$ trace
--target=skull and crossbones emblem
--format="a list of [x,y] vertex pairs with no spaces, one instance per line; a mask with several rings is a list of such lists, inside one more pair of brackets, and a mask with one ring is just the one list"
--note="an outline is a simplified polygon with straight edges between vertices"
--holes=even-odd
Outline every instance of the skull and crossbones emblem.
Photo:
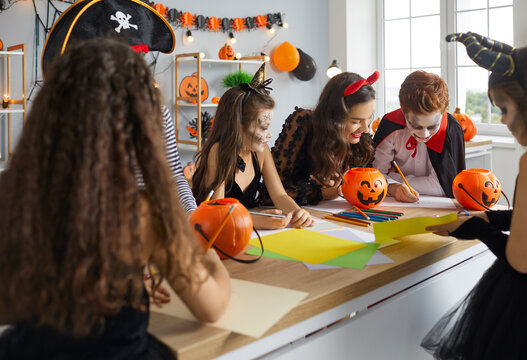
[[110,19],[119,22],[119,26],[114,30],[118,33],[120,33],[121,29],[126,29],[133,28],[137,30],[139,26],[132,24],[130,24],[129,21],[130,20],[132,16],[128,14],[125,15],[122,11],[118,11],[114,14],[116,15],[111,15]]

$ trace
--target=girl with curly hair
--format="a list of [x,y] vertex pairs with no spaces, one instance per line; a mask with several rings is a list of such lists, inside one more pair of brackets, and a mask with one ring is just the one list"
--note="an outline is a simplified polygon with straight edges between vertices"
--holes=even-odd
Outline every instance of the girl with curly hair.
[[[228,273],[214,251],[205,251],[193,237],[186,215],[178,200],[164,149],[160,93],[155,86],[153,75],[141,55],[133,52],[126,44],[111,39],[93,39],[72,46],[56,59],[46,75],[46,81],[34,101],[19,143],[8,166],[0,178],[0,275],[3,279],[3,290],[0,294],[0,324],[13,324],[0,337],[0,359],[169,359],[175,357],[169,349],[147,333],[149,300],[143,284],[143,273],[151,276],[156,268],[161,276],[153,276],[153,291],[157,289],[164,277],[198,319],[214,322],[223,312],[230,298],[230,285]],[[138,186],[137,173],[142,175],[144,187]]]

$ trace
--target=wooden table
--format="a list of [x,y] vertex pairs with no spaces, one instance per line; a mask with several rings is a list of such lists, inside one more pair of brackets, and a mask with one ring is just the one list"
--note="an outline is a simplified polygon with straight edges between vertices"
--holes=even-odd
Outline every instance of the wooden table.
[[[243,359],[259,357],[272,358],[283,356],[290,359],[295,353],[302,354],[293,358],[336,358],[349,353],[351,345],[356,353],[370,354],[369,359],[381,358],[385,355],[371,356],[378,342],[370,337],[363,340],[357,335],[356,322],[362,329],[375,325],[374,333],[401,334],[396,330],[388,329],[382,320],[375,319],[375,312],[390,303],[394,304],[420,287],[428,292],[428,285],[437,282],[438,274],[451,274],[445,293],[455,294],[433,308],[439,310],[428,321],[423,327],[428,329],[457,299],[469,290],[493,259],[486,247],[477,241],[458,241],[450,237],[442,237],[432,234],[421,234],[406,238],[398,244],[380,250],[395,262],[391,264],[367,266],[362,270],[340,268],[336,269],[310,271],[302,263],[263,257],[258,263],[247,265],[227,260],[225,264],[233,278],[297,290],[310,293],[303,301],[276,324],[261,339],[255,339],[210,326],[191,322],[151,312],[149,331],[173,349],[180,359],[199,359],[222,358]],[[442,215],[454,211],[450,209],[390,208],[384,209],[405,212],[404,218],[425,215]],[[421,350],[414,340],[397,340],[405,345],[400,359],[416,359],[415,355],[407,354],[414,349],[419,355]],[[408,314],[394,322],[401,322],[395,327],[405,331],[402,325],[410,318]],[[352,329],[350,335],[339,341],[337,335],[347,328]],[[358,314],[334,326],[326,327],[351,313]],[[472,266],[470,279],[460,280],[466,273],[462,268]],[[372,228],[355,227],[338,222],[342,226],[349,226],[360,230],[373,232]],[[321,217],[327,213],[311,210],[313,215]],[[320,329],[324,329],[312,336],[306,336]],[[317,349],[324,349],[320,355],[316,354]],[[396,309],[387,314],[400,312]],[[407,299],[400,304],[408,304]],[[417,336],[422,336],[422,328]],[[456,285],[452,287],[452,278]]]

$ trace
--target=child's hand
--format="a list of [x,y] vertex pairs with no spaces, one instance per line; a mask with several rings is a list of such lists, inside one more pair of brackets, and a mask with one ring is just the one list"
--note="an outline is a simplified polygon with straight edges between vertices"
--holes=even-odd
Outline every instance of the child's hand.
[[396,183],[388,185],[388,194],[394,197],[397,201],[404,202],[417,202],[419,199],[419,194],[414,188],[413,190],[416,194],[415,196],[406,184],[394,184]]
[[298,228],[309,227],[314,225],[314,221],[306,210],[300,208],[295,210],[291,213],[288,215],[292,215],[291,226],[294,227]]
[[170,294],[167,288],[163,285],[159,285],[155,292],[155,293],[152,294],[152,283],[151,279],[147,279],[149,280],[144,280],[144,282],[145,288],[150,298],[151,298],[156,302],[163,304],[169,303],[170,301]]
[[[290,223],[292,216],[292,212],[291,214],[287,214],[284,218],[263,216],[259,215],[252,215],[253,224],[256,229],[263,230],[267,230],[280,229],[286,227]],[[264,213],[275,214],[282,214],[282,211],[277,209],[269,209],[260,211],[260,212]]]

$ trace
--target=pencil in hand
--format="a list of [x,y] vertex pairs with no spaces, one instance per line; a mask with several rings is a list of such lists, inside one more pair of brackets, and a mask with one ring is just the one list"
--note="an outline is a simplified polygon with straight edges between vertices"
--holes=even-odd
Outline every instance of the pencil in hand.
[[394,161],[393,159],[392,164],[396,169],[402,178],[404,182],[407,186],[413,195],[417,197],[417,195],[416,193],[409,184],[406,179],[404,175],[398,166],[395,160]]

